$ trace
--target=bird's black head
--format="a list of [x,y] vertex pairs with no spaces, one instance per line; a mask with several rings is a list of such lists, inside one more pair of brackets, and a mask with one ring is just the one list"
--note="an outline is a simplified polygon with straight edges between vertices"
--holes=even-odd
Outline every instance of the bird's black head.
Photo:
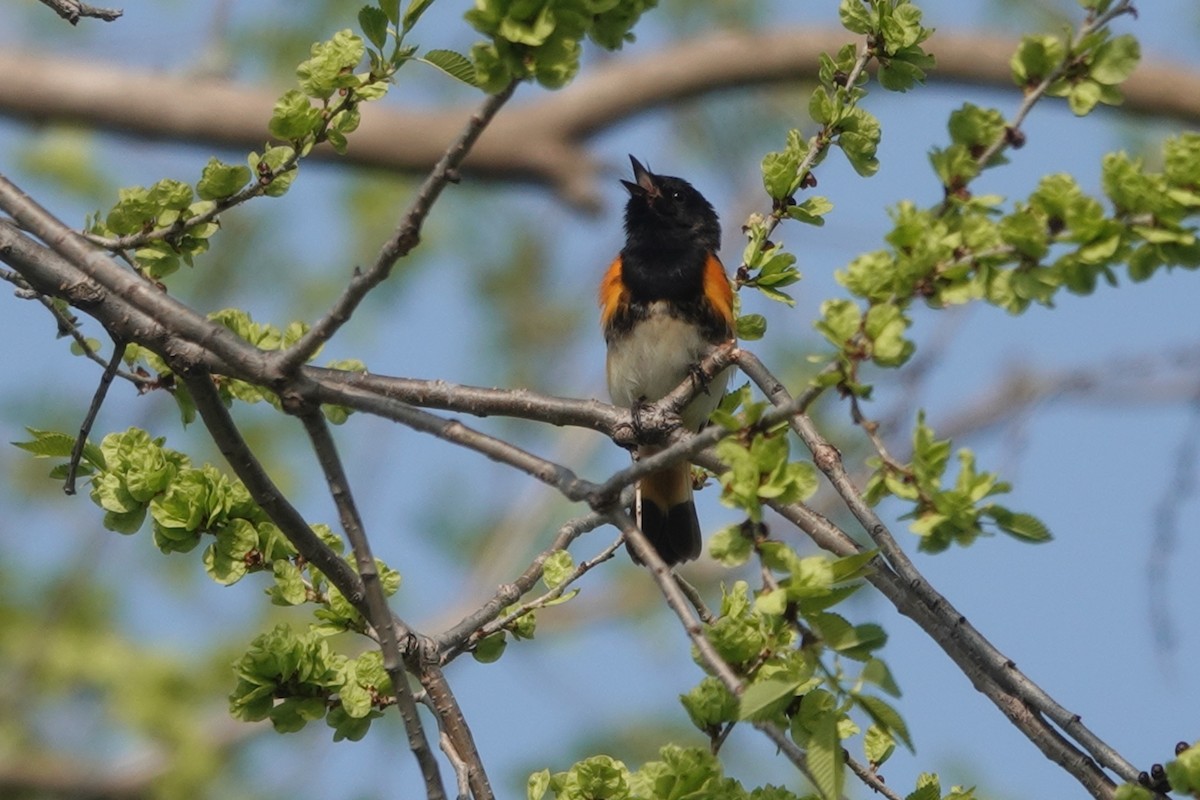
[[720,223],[712,205],[689,183],[681,178],[653,174],[634,157],[630,155],[635,181],[621,181],[630,194],[625,211],[625,230],[630,243],[637,242],[652,247],[699,246],[708,252],[717,252],[720,242]]

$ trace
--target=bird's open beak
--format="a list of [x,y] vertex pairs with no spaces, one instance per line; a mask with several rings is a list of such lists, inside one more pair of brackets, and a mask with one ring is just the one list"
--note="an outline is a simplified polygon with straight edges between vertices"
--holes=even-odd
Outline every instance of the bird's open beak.
[[621,180],[622,183],[632,195],[644,195],[649,198],[659,196],[659,191],[652,174],[631,154],[629,157],[632,165],[635,182]]

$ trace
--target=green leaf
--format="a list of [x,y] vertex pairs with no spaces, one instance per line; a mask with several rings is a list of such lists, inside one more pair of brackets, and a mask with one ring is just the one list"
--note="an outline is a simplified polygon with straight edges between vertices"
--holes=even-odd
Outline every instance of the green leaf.
[[500,37],[515,44],[527,45],[531,47],[538,47],[546,43],[555,30],[557,23],[554,7],[550,4],[544,4],[533,18],[518,19],[515,15],[505,16],[501,21],[497,32]]
[[545,794],[550,784],[550,773],[548,769],[543,769],[541,771],[531,774],[527,782],[527,800],[540,800]]
[[363,33],[366,37],[377,49],[382,50],[387,42],[388,16],[381,8],[374,6],[363,6],[358,13],[358,22]]
[[357,662],[351,661],[346,664],[345,681],[339,689],[338,694],[339,703],[349,717],[356,718],[362,718],[368,715],[372,709],[372,694],[368,687],[359,680],[357,673]]
[[888,304],[874,306],[869,309],[864,322],[864,333],[873,342],[872,359],[882,367],[897,367],[906,362],[915,349],[915,345],[903,336],[911,323],[898,306]]
[[312,105],[308,96],[294,88],[284,93],[276,103],[268,127],[274,137],[287,141],[300,140],[312,134],[321,123],[321,111]]
[[573,575],[575,568],[574,562],[570,553],[564,549],[552,553],[547,557],[543,565],[542,580],[549,589],[555,589]]
[[745,314],[739,316],[736,321],[736,329],[737,337],[744,341],[753,341],[760,340],[765,334],[767,326],[767,320],[762,314]]
[[354,88],[360,80],[352,72],[362,59],[365,52],[365,47],[362,39],[346,28],[337,33],[328,41],[314,44],[311,49],[311,57],[296,68],[301,90],[310,97],[327,99],[340,89]]
[[310,698],[292,697],[284,700],[271,710],[269,717],[275,730],[280,733],[295,732],[300,730],[310,721],[324,718],[326,711],[325,698],[317,697]]
[[1176,758],[1165,765],[1166,775],[1174,792],[1195,794],[1200,793],[1200,741],[1178,753]]
[[1011,60],[1010,65],[1014,82],[1021,87],[1032,87],[1045,79],[1058,68],[1066,56],[1067,50],[1065,43],[1056,36],[1025,36]]
[[1081,80],[1072,85],[1067,95],[1069,108],[1077,116],[1083,116],[1089,113],[1101,100],[1102,93],[1100,84],[1091,80]]
[[993,505],[983,509],[983,513],[993,519],[1001,530],[1021,540],[1033,543],[1040,543],[1049,541],[1053,538],[1047,526],[1036,517],[1027,513],[1015,513],[1001,506]]
[[404,30],[408,30],[412,29],[416,22],[430,5],[433,0],[410,0],[408,7],[404,12]]
[[853,301],[845,299],[824,301],[820,307],[821,319],[814,324],[815,328],[832,344],[840,350],[858,333],[862,320],[861,310]]
[[686,694],[680,696],[680,701],[692,722],[700,730],[706,732],[714,731],[720,726],[737,718],[739,700],[714,676],[708,676]]
[[875,685],[891,696],[900,697],[900,690],[886,663],[878,658],[870,658],[864,666],[860,675],[861,679]]
[[859,706],[872,718],[875,723],[897,737],[911,753],[914,749],[905,721],[893,707],[885,701],[877,697],[866,695],[856,695],[854,699]]
[[304,584],[299,568],[290,561],[282,559],[273,562],[272,567],[275,584],[268,592],[273,603],[277,605],[299,605],[307,599],[307,590]]
[[291,163],[288,169],[283,168],[295,158],[295,150],[289,146],[276,146],[268,148],[263,154],[251,153],[248,157],[248,163],[253,174],[257,175],[260,182],[268,184],[264,194],[273,197],[282,196],[288,189],[295,178],[297,171],[295,164]]
[[831,578],[833,583],[839,583],[860,578],[871,572],[870,563],[879,554],[877,548],[860,552],[856,554],[835,559],[830,565]]
[[782,712],[793,701],[796,690],[806,681],[769,679],[757,681],[746,688],[740,699],[738,715],[739,720],[766,720]]
[[807,726],[809,734],[806,745],[806,752],[809,771],[823,800],[841,800],[845,774],[844,753],[838,734],[837,727],[838,715],[833,711],[828,711],[809,721]]
[[864,109],[855,107],[844,114],[838,125],[839,133],[836,142],[846,156],[851,165],[861,177],[870,177],[878,170],[879,164],[876,154],[881,137],[880,121]]
[[[27,427],[26,431],[34,438],[29,442],[11,442],[12,445],[31,453],[38,457],[52,457],[65,458],[70,456],[74,448],[75,438],[67,434],[53,431],[41,430]],[[99,455],[101,460],[98,466],[103,466],[103,456]]]
[[797,171],[807,148],[798,131],[794,129],[789,131],[785,150],[768,153],[762,160],[761,169],[764,188],[773,199],[781,200],[789,196],[795,191],[799,178]]
[[333,741],[360,741],[369,730],[372,720],[382,715],[376,709],[365,717],[357,718],[349,716],[340,705],[328,711],[326,722],[328,726],[334,729]]
[[479,81],[474,65],[467,57],[454,51],[443,49],[434,49],[426,52],[423,57],[416,59],[437,68],[451,77],[471,86],[479,86]]
[[923,773],[918,777],[916,790],[906,796],[905,800],[941,800],[940,783],[937,774]]
[[227,164],[214,157],[208,161],[203,170],[201,177],[196,187],[197,195],[204,200],[220,200],[231,196],[248,184],[252,175],[246,166]]
[[935,59],[919,47],[913,46],[902,49],[880,66],[878,75],[881,86],[890,91],[904,92],[923,82],[929,69],[935,65]]
[[1118,787],[1114,795],[1114,800],[1155,800],[1155,794],[1148,788],[1135,784],[1127,783]]
[[869,763],[876,767],[883,764],[891,756],[895,749],[895,739],[885,728],[872,724],[864,736],[864,751]]
[[472,651],[474,659],[481,663],[492,663],[498,660],[502,655],[507,646],[506,635],[503,631],[498,631],[480,640]]
[[753,543],[743,532],[742,525],[734,524],[721,529],[709,539],[709,553],[712,558],[722,564],[729,567],[739,566],[749,560],[752,550]]
[[839,16],[842,26],[850,32],[863,35],[873,32],[874,24],[868,8],[859,0],[842,0],[839,6]]
[[1140,46],[1137,38],[1126,34],[1103,42],[1093,52],[1088,73],[1093,80],[1102,85],[1115,85],[1124,82],[1133,72],[1140,60]]
[[148,508],[140,506],[127,513],[121,513],[110,511],[106,512],[103,518],[103,524],[106,529],[119,533],[129,535],[138,532],[144,523]]
[[788,590],[784,588],[777,588],[760,594],[755,598],[754,607],[757,612],[765,616],[771,616],[778,617],[784,614],[788,606]]
[[205,550],[203,561],[206,570],[211,578],[221,585],[231,585],[246,575],[249,569],[247,556],[256,548],[258,540],[257,529],[247,520],[239,518],[232,520],[217,532],[216,541]]
[[[384,13],[388,21],[394,25],[400,23],[400,11],[399,13],[400,0],[379,0],[379,7]],[[418,2],[425,6],[432,0],[414,0],[414,2],[410,3],[410,7]]]
[[817,86],[810,97],[808,110],[810,115],[815,122],[821,125],[828,125],[832,123],[835,117],[840,111],[840,106],[824,86]]
[[70,344],[70,352],[74,355],[79,356],[83,356],[89,353],[99,353],[101,345],[98,339],[88,336],[85,340],[85,345],[81,346],[79,342],[73,339]]
[[787,209],[787,213],[790,218],[806,224],[817,226],[823,226],[825,221],[823,216],[833,210],[833,204],[824,196],[812,196],[795,205],[790,205]]
[[845,656],[859,660],[867,660],[871,652],[880,648],[886,643],[887,636],[881,627],[870,623],[853,626],[841,616],[833,613],[820,613],[809,616],[809,620],[815,630],[828,647]]
[[[833,572],[830,561],[825,555],[817,555],[801,558],[795,557],[795,552],[788,547],[788,557],[783,568],[789,575],[782,581],[790,600],[799,601],[827,595],[833,586]],[[764,564],[768,561],[764,550]]]

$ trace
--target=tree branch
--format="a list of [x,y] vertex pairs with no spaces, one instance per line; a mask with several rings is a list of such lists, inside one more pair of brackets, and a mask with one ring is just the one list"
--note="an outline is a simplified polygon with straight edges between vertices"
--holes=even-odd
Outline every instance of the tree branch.
[[365,272],[356,271],[346,288],[326,315],[319,320],[293,345],[278,355],[277,366],[281,374],[290,375],[317,352],[351,316],[370,290],[386,279],[397,261],[408,254],[420,242],[420,232],[426,217],[448,182],[456,178],[458,168],[477,140],[515,91],[518,83],[515,79],[503,90],[487,99],[441,156],[418,190],[407,212],[392,235],[384,244],[373,265]]
[[241,434],[207,373],[183,372],[180,377],[188,387],[200,416],[213,440],[251,496],[303,557],[319,569],[365,619],[371,619],[362,578],[339,556],[314,533],[307,522],[272,481]]
[[[423,728],[405,670],[404,660],[398,642],[398,635],[408,639],[412,635],[392,613],[389,607],[376,564],[347,478],[327,423],[317,405],[300,409],[297,414],[306,430],[336,505],[343,530],[351,544],[358,572],[365,590],[365,603],[370,613],[366,618],[378,637],[383,666],[392,682],[394,695],[407,734],[409,746],[417,762],[425,784],[427,797],[431,800],[446,800],[446,791]],[[471,766],[482,771],[482,763]]]
[[[847,507],[871,537],[892,570],[877,573],[885,578],[867,577],[880,588],[894,576],[906,587],[900,596],[885,591],[901,611],[918,622],[974,682],[1047,757],[1064,767],[1096,798],[1111,798],[1116,786],[1091,760],[1042,722],[1040,714],[1045,714],[1101,763],[1127,781],[1136,782],[1138,770],[1083,725],[1079,716],[1066,710],[1016,668],[1015,663],[1001,653],[960,614],[946,598],[936,591],[913,565],[884,524],[865,501],[843,467],[839,451],[822,436],[805,413],[791,416],[792,427],[807,445],[818,468],[825,474]],[[750,352],[739,352],[739,366],[775,403],[785,407],[792,402],[785,389]],[[1028,703],[1033,709],[1021,708]]]
[[341,393],[341,387],[352,387],[371,395],[425,408],[463,413],[478,417],[502,416],[591,429],[610,436],[620,424],[630,424],[628,411],[604,402],[544,395],[524,389],[504,389],[466,385],[440,380],[428,380],[331,369],[309,366],[304,368],[304,374],[322,387],[325,392],[349,399],[350,395]]
[[80,428],[69,459],[67,475],[64,483],[63,492],[68,495],[74,495],[78,469],[89,434],[117,371],[126,349],[126,341],[116,340],[113,355],[106,366]]
[[[258,382],[275,383],[278,377],[271,374],[267,354],[163,292],[135,273],[122,267],[61,222],[0,173],[0,206],[20,227],[36,236],[69,265],[55,264],[52,270],[61,272],[59,285],[43,280],[39,290],[55,296],[65,296],[86,312],[111,299],[108,315],[98,316],[114,337],[150,347],[182,370],[199,366],[208,352],[217,357],[224,370],[239,377],[253,375]],[[49,265],[45,258],[26,258],[25,265],[41,272]],[[0,232],[6,231],[10,246],[20,231],[6,223],[0,223]],[[178,346],[184,342],[198,346],[199,350]],[[34,250],[26,246],[20,249],[28,255]],[[85,278],[88,282],[81,292],[77,291]],[[33,281],[21,268],[17,267],[26,279]]]
[[91,6],[78,0],[39,0],[44,4],[52,9],[62,18],[74,25],[78,24],[79,18],[94,18],[106,21],[114,21],[123,15],[123,10]]
[[448,420],[399,401],[344,386],[328,386],[318,383],[313,383],[301,390],[320,403],[345,405],[395,421],[417,430],[477,452],[495,461],[507,464],[558,490],[570,500],[594,502],[597,495],[597,485],[581,478],[564,466],[541,458],[508,442],[473,429],[456,420]]
[[[567,88],[513,108],[484,134],[463,166],[465,172],[485,179],[528,182],[549,187],[578,209],[597,209],[602,195],[596,183],[602,169],[581,145],[588,138],[637,114],[711,92],[808,78],[818,69],[820,52],[834,52],[851,38],[841,29],[806,29],[775,32],[722,33],[675,44],[648,55],[607,60]],[[261,146],[278,90],[189,77],[153,74],[126,68],[9,49],[0,53],[0,114],[39,121],[62,120],[149,138],[183,141],[247,151]],[[444,143],[453,140],[467,111],[462,108],[422,112],[368,104],[345,157],[339,157],[327,148],[318,148],[313,155],[360,166],[424,174],[443,155]],[[1015,91],[1008,62],[1018,43],[1011,38],[938,30],[927,43],[938,62],[928,81],[966,83]],[[1144,61],[1122,86],[1125,112],[1200,122],[1200,76],[1187,65]]]

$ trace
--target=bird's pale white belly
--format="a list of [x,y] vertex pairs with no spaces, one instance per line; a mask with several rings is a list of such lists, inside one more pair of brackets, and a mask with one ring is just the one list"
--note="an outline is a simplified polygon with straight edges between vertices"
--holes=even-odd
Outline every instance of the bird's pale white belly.
[[[639,400],[656,401],[678,386],[713,345],[703,337],[696,325],[671,315],[666,311],[664,303],[658,302],[651,307],[650,314],[635,325],[632,330],[608,343],[607,376],[609,393],[614,404],[630,408]],[[718,403],[730,378],[728,369],[714,377],[706,392],[702,392],[683,410],[682,417],[685,426],[692,430],[698,430]]]

